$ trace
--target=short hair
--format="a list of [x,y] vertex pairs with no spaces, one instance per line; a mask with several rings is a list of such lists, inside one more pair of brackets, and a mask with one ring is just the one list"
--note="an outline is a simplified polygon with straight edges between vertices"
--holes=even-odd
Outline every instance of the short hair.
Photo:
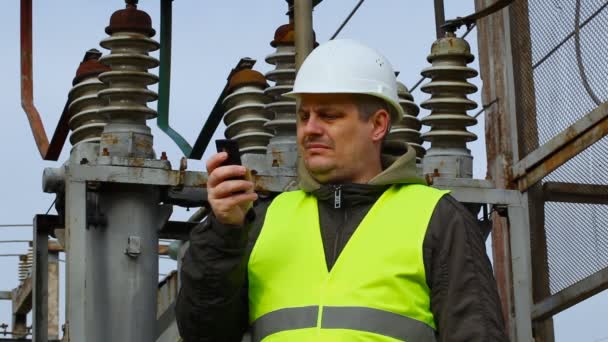
[[355,104],[359,112],[360,119],[366,121],[370,119],[372,115],[376,113],[379,110],[385,110],[390,116],[391,112],[391,107],[385,100],[378,97],[371,95],[363,94],[358,96],[357,94]]
[[383,143],[386,140],[390,132],[393,123],[392,118],[391,112],[393,109],[391,105],[385,100],[381,98],[371,95],[364,94],[356,96],[355,104],[358,110],[359,114],[359,119],[363,121],[368,121],[377,111],[381,110],[385,110],[389,115],[389,124],[387,128],[386,132],[382,139]]

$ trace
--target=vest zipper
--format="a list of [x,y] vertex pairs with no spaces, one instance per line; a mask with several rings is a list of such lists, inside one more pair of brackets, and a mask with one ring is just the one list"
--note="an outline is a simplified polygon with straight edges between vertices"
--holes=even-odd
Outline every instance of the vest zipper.
[[333,255],[331,267],[330,270],[334,267],[338,257],[338,247],[341,240],[342,235],[343,227],[346,223],[347,217],[347,213],[346,208],[341,208],[342,200],[341,185],[334,186],[334,209],[342,209],[343,213],[343,221],[336,229],[336,234],[334,242]]
[[341,190],[341,186],[339,185],[338,185],[334,187],[334,208],[337,209],[341,208],[342,196]]

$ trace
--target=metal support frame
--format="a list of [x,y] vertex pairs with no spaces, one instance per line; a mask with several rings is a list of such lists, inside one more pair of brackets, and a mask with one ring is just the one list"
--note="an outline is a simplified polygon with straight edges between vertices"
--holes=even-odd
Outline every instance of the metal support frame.
[[576,203],[597,204],[608,205],[608,185],[571,183],[561,182],[545,182],[542,186],[544,202],[559,202]]
[[[97,336],[95,322],[98,318],[107,314],[108,307],[92,296],[95,290],[85,284],[95,278],[90,269],[106,261],[100,256],[103,250],[92,251],[92,243],[98,244],[102,241],[116,244],[118,237],[107,240],[100,240],[103,234],[117,234],[121,229],[115,225],[122,220],[122,216],[116,216],[113,222],[102,228],[92,226],[89,222],[92,213],[87,211],[87,203],[81,199],[92,196],[105,196],[100,199],[102,213],[109,215],[108,220],[113,216],[108,210],[115,210],[117,204],[115,196],[103,190],[118,183],[125,187],[142,186],[147,189],[172,187],[177,188],[203,188],[206,184],[206,175],[201,172],[168,169],[157,161],[117,159],[107,160],[100,157],[95,164],[86,165],[69,164],[65,165],[66,236],[67,294],[67,311],[66,328],[67,341],[79,341],[88,336]],[[185,237],[192,225],[179,222],[166,223],[170,213],[167,206],[160,206],[158,212],[153,214],[150,223],[159,222],[164,223],[164,227],[159,226],[156,231],[150,226],[153,235],[163,237]],[[155,333],[152,325],[148,331],[136,330],[143,334],[133,336],[134,340],[148,340],[147,335]],[[134,313],[145,308],[131,307],[129,312]],[[133,234],[141,236],[142,242],[148,238],[135,230]],[[128,257],[124,256],[116,260],[127,258],[124,262],[130,264]],[[141,206],[148,205],[142,202]],[[113,250],[114,256],[117,250]]]
[[[85,290],[86,288],[86,271],[87,265],[86,240],[86,231],[84,228],[86,220],[86,202],[82,199],[86,199],[86,186],[85,182],[66,181],[65,191],[66,211],[65,219],[66,221],[65,233],[66,249],[66,294],[66,329],[64,333],[64,340],[69,341],[75,341],[78,336],[86,336],[85,331],[87,317],[86,312],[87,298]],[[71,257],[76,254],[79,258]]]
[[58,306],[59,284],[58,252],[49,250],[49,244],[48,237],[57,225],[52,225],[53,221],[47,219],[42,215],[36,215],[33,222],[34,250],[34,259],[32,277],[32,295],[33,299],[32,310],[33,324],[32,341],[45,342],[49,339],[58,339],[59,335],[59,310]]
[[48,231],[37,225],[36,218],[34,218],[33,228],[34,246],[33,281],[33,331],[32,333],[34,342],[46,342],[48,339],[48,317],[47,319],[49,297],[48,294],[48,263],[49,259],[48,244]]
[[26,337],[28,333],[27,324],[27,313],[31,310],[32,302],[32,298],[31,294],[32,288],[32,278],[28,277],[18,288],[14,289],[11,296],[12,298],[12,328],[13,336],[17,338],[22,338]]
[[33,86],[34,79],[33,74],[33,53],[32,30],[32,0],[21,0],[20,7],[20,41],[21,47],[20,51],[21,57],[21,101],[22,107],[28,119],[34,139],[40,154],[43,159],[56,161],[60,154],[66,139],[69,131],[68,124],[67,101],[52,137],[50,144],[40,115],[34,103]]
[[538,320],[543,320],[555,315],[568,308],[607,289],[608,289],[608,267],[566,288],[534,305],[532,315],[533,319]]
[[509,224],[509,236],[511,255],[510,261],[513,282],[512,286],[513,294],[513,310],[511,319],[514,323],[511,332],[513,341],[523,342],[533,341],[532,328],[532,283],[530,238],[530,230],[528,218],[528,210],[527,195],[515,190],[495,189],[490,181],[484,180],[459,179],[441,178],[433,178],[433,187],[450,190],[453,197],[460,202],[467,203],[483,203],[506,207]]
[[514,165],[513,170],[514,177],[518,182],[519,190],[524,191],[536,183],[579,153],[604,137],[608,134],[608,102],[604,102],[582,118],[546,143],[531,153]]

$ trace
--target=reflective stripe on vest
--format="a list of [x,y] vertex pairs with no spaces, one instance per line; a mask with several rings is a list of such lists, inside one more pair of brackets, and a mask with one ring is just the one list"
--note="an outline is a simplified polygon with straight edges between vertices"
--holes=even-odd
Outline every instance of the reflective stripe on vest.
[[[369,332],[405,341],[426,342],[436,342],[435,334],[433,329],[420,321],[386,311],[363,307],[330,307],[324,306],[321,325],[321,329],[348,329]],[[283,331],[316,327],[319,309],[316,305],[307,307],[287,308],[271,312],[257,319],[253,324],[253,341],[260,341],[268,336]]]
[[432,341],[435,324],[430,307],[430,290],[426,282],[422,246],[430,218],[438,201],[447,192],[420,185],[401,185],[389,187],[370,209],[344,247],[332,268],[328,272],[319,224],[317,201],[313,195],[299,191],[284,193],[275,198],[267,211],[264,224],[251,254],[248,265],[249,303],[250,321],[259,340],[270,341],[354,341],[362,339],[368,341]]

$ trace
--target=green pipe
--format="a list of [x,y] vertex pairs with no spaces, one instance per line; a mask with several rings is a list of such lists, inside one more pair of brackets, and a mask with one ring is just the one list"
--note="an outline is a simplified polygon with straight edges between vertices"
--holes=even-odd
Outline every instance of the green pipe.
[[173,0],[161,0],[160,54],[159,83],[159,95],[157,105],[157,126],[171,138],[179,147],[185,156],[189,158],[192,150],[191,146],[180,134],[170,127],[169,122],[170,85],[171,53],[172,3]]

